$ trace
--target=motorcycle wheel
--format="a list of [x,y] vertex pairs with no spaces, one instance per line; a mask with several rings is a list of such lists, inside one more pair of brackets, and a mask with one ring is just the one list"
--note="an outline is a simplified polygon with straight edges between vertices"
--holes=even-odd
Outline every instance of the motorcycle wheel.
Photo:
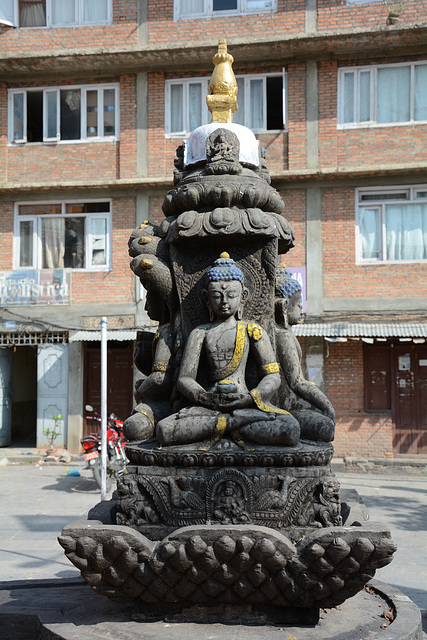
[[[101,489],[101,465],[99,461],[100,459],[99,457],[96,463],[93,467],[92,469],[95,482],[98,488]],[[107,469],[106,486],[106,491],[109,492],[111,491],[112,483],[112,479],[111,474],[110,476]]]

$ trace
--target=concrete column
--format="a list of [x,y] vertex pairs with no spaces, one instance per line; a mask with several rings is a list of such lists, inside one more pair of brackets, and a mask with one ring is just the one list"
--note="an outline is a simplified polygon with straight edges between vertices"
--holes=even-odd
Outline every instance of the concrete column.
[[136,74],[136,164],[138,177],[146,177],[148,174],[148,110],[147,106],[148,96],[148,74],[145,72],[140,72]]
[[148,44],[149,27],[148,24],[148,4],[147,0],[136,0],[137,10],[137,25],[138,45],[142,47]]
[[322,238],[321,209],[322,200],[321,189],[317,187],[308,187],[306,194],[306,247],[307,291],[307,303],[306,310],[308,315],[317,315],[323,313],[323,283]]
[[307,169],[317,169],[319,166],[319,132],[318,128],[319,112],[319,107],[318,103],[319,99],[318,76],[317,61],[311,60],[306,63],[306,120],[307,118],[306,141]]
[[68,358],[69,371],[68,386],[68,428],[67,447],[70,452],[75,453],[80,450],[80,440],[83,434],[83,412],[84,410],[83,403],[83,343],[82,342],[69,343]]
[[308,33],[312,33],[317,31],[317,0],[305,0],[305,31]]

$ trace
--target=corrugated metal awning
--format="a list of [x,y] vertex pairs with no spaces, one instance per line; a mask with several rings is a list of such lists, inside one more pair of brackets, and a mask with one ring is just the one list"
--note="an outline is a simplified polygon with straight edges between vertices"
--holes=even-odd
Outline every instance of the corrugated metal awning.
[[[92,341],[101,341],[101,330],[79,330],[70,335],[69,342]],[[135,340],[137,333],[136,329],[112,329],[107,331],[107,340],[122,341]]]
[[346,323],[306,323],[295,325],[293,329],[294,334],[298,336],[346,337],[351,337],[414,338],[427,338],[427,324],[413,323]]

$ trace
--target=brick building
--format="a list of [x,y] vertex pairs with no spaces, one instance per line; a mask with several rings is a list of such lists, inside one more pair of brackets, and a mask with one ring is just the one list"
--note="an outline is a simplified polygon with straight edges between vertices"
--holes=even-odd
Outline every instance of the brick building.
[[1,417],[0,445],[26,438],[43,445],[43,430],[56,412],[64,414],[63,441],[71,451],[77,450],[84,425],[83,406],[99,402],[99,321],[107,315],[109,331],[109,408],[124,417],[132,405],[132,351],[136,328],[150,327],[141,290],[129,270],[126,246],[130,231],[144,219],[160,222],[162,197],[172,184],[173,157],[178,143],[194,128],[209,120],[204,100],[218,38],[224,36],[235,59],[239,109],[234,120],[252,128],[266,150],[273,183],[285,200],[285,213],[296,231],[297,245],[284,260],[301,275],[306,293],[306,321],[297,328],[304,350],[307,375],[325,388],[337,411],[336,455],[390,455],[427,453],[427,145],[427,1],[406,0],[396,24],[386,3],[356,0],[74,0],[1,0],[0,5],[0,333]]

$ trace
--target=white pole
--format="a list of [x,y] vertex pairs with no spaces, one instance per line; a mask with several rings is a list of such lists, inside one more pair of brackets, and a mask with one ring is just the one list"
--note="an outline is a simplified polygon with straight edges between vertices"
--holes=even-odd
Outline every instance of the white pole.
[[101,501],[106,501],[106,496],[107,461],[107,318],[102,316],[101,323]]

